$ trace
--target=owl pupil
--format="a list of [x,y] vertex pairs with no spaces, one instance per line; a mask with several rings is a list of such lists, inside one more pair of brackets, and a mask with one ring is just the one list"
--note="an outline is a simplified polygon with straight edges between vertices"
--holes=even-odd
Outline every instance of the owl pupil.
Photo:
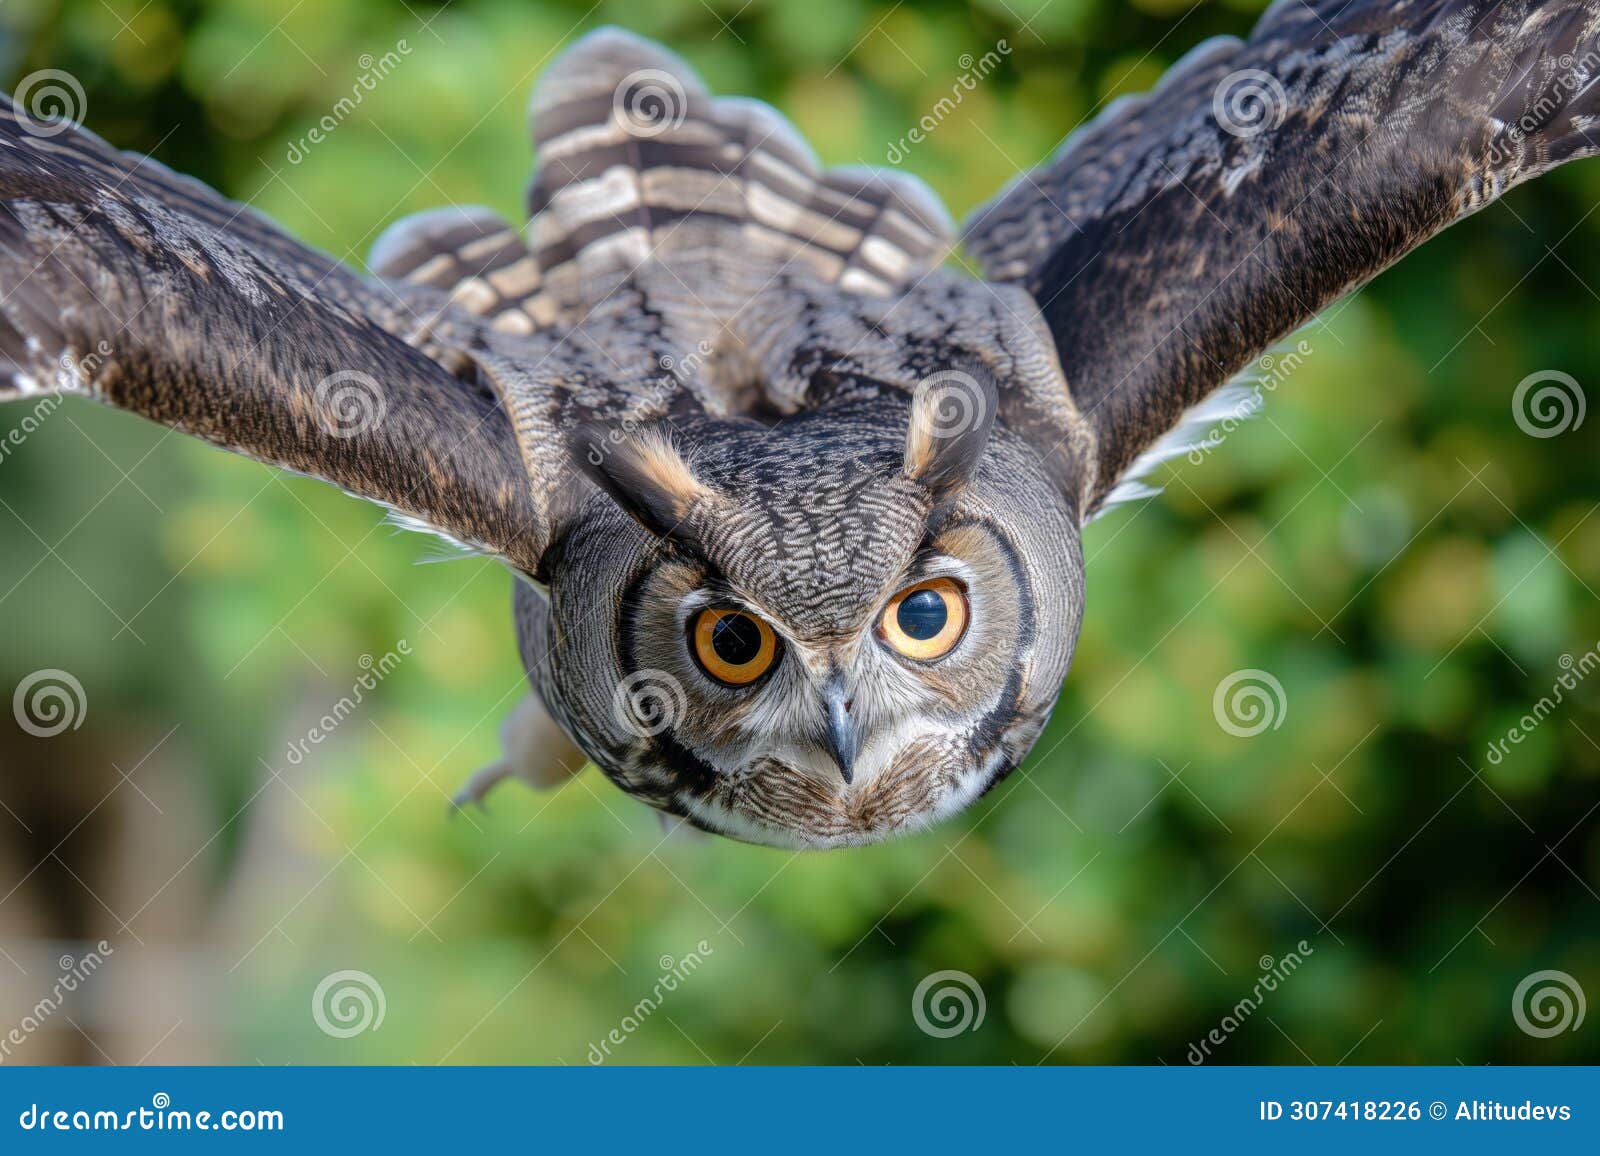
[[897,611],[896,620],[900,630],[909,637],[920,641],[935,637],[944,627],[948,619],[948,610],[943,598],[935,590],[925,589],[913,593],[902,600]]
[[720,619],[713,629],[711,644],[717,656],[731,666],[743,666],[755,660],[761,649],[761,635],[757,624],[748,616],[741,614],[729,614]]

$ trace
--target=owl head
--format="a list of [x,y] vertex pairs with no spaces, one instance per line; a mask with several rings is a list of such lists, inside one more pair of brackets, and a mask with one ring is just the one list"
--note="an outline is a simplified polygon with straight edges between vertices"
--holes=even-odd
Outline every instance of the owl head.
[[644,801],[708,830],[752,842],[811,847],[861,844],[920,829],[968,805],[1020,763],[1045,722],[1069,663],[1084,596],[1077,521],[1032,449],[995,423],[995,384],[980,366],[935,375],[912,395],[891,388],[842,391],[839,401],[771,422],[691,414],[630,431],[585,429],[572,442],[573,457],[595,484],[547,560],[548,596],[524,590],[517,615],[525,662],[545,704],[615,782]]

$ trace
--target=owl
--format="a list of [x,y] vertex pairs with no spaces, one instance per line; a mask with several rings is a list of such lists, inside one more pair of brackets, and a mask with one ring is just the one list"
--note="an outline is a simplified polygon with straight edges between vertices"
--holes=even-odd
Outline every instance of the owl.
[[513,572],[515,631],[533,692],[506,725],[506,759],[469,780],[462,799],[478,799],[507,776],[549,786],[592,761],[623,791],[696,828],[751,842],[806,848],[861,844],[924,828],[963,809],[1020,765],[1044,726],[1071,662],[1086,597],[1081,528],[1110,507],[1154,492],[1142,479],[1161,461],[1209,443],[1232,376],[1326,305],[1516,184],[1600,148],[1600,3],[1565,0],[1276,0],[1247,40],[1209,39],[1180,60],[1150,94],[1117,99],[957,228],[928,188],[900,171],[823,167],[797,131],[769,105],[712,95],[679,57],[611,28],[579,39],[545,72],[530,102],[534,166],[524,228],[483,208],[448,207],[403,220],[378,239],[365,277],[297,243],[251,209],[19,102],[0,105],[0,398],[79,393],[269,463],[325,479]]

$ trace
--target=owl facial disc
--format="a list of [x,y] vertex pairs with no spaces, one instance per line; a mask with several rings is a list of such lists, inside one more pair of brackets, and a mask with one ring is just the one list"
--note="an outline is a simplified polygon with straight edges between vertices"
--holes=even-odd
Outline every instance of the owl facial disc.
[[610,777],[631,794],[706,829],[754,842],[793,846],[857,845],[920,829],[967,806],[1020,761],[1042,726],[1066,669],[1082,594],[1075,520],[1032,450],[995,424],[996,389],[986,369],[964,364],[913,389],[891,389],[769,422],[688,413],[624,436],[586,429],[571,448],[596,485],[574,530],[557,548],[547,609],[530,599],[525,651],[539,692]]

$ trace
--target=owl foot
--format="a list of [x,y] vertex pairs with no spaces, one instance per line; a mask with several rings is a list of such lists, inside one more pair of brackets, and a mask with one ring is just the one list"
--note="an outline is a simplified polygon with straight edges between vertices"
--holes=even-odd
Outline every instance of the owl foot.
[[502,781],[515,778],[536,789],[553,789],[578,773],[587,765],[587,757],[566,735],[545,710],[536,696],[528,694],[501,725],[501,740],[504,753],[500,760],[475,772],[452,798],[453,810],[460,810],[470,805],[482,808],[487,795]]
[[475,806],[482,810],[487,796],[499,783],[512,775],[511,770],[503,760],[485,767],[472,774],[462,786],[451,798],[452,811],[460,811],[470,806]]

